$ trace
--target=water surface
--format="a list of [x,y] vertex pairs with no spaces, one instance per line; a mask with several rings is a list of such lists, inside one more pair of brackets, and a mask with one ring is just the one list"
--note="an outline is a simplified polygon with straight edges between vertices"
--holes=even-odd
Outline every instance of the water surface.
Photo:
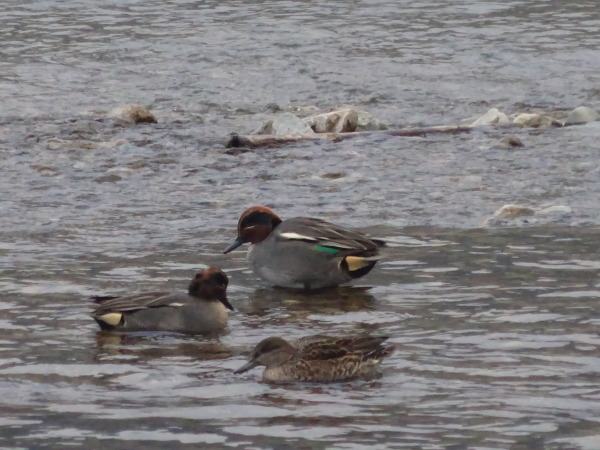
[[[0,442],[5,447],[165,448],[230,446],[260,448],[596,449],[600,447],[599,326],[600,167],[597,155],[597,124],[544,131],[516,131],[526,146],[512,151],[495,145],[506,131],[478,131],[468,135],[415,138],[371,137],[337,142],[305,142],[274,149],[230,152],[221,145],[229,132],[250,132],[273,114],[274,104],[283,109],[356,105],[395,125],[454,124],[497,107],[508,113],[539,109],[566,110],[584,104],[600,109],[600,13],[594,2],[471,1],[443,2],[151,1],[139,2],[41,1],[28,4],[8,0],[0,20],[0,148],[2,152],[0,254]],[[370,275],[349,286],[312,295],[269,288],[248,271],[243,252],[221,255],[234,236],[237,218],[247,205],[270,205],[283,217],[309,215],[348,225],[390,242],[389,254]],[[121,335],[101,333],[89,315],[88,295],[185,288],[195,269],[219,265],[231,276],[230,301],[236,306],[226,334],[216,339],[160,333]],[[243,364],[251,347],[267,335],[298,337],[315,333],[350,334],[364,331],[388,335],[398,350],[382,365],[381,378],[341,384],[272,386],[261,382],[259,369],[234,377],[233,370]],[[506,203],[570,206],[572,214],[515,228],[479,228],[494,211]],[[102,112],[130,101],[150,106],[160,123],[126,127]]]

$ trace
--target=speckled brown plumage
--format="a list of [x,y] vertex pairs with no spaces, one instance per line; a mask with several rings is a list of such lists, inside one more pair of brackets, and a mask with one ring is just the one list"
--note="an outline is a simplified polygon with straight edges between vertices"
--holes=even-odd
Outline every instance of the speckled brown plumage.
[[382,346],[387,337],[371,336],[337,337],[319,335],[302,338],[290,344],[281,338],[275,337],[267,338],[258,344],[249,362],[235,372],[241,373],[260,365],[266,366],[262,376],[265,381],[276,382],[302,381],[317,382],[326,382],[343,381],[366,377],[372,374],[381,361],[393,351],[394,346]]

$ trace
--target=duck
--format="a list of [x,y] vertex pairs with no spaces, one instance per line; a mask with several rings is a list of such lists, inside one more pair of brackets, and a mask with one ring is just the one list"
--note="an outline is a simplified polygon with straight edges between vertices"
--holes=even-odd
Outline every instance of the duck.
[[333,287],[367,275],[381,258],[380,249],[386,245],[384,241],[370,238],[363,234],[317,218],[299,217],[283,220],[269,208],[264,206],[253,206],[244,211],[238,221],[238,235],[235,241],[225,249],[223,253],[228,253],[246,243],[250,243],[247,258],[250,266],[255,274],[275,286],[312,290]]
[[388,336],[371,336],[367,335],[347,337],[339,337],[320,335],[299,338],[292,344],[279,337],[269,337],[258,343],[250,359],[246,364],[234,371],[235,374],[240,374],[258,366],[265,366],[262,377],[263,381],[275,383],[284,383],[297,381],[322,383],[348,381],[373,376],[382,359],[393,353],[394,345],[383,346]]
[[97,305],[91,316],[98,324],[102,330],[131,331],[169,331],[193,334],[209,334],[219,332],[227,325],[228,313],[234,309],[227,299],[226,292],[229,281],[228,276],[220,269],[213,266],[198,272],[189,284],[188,293],[154,292],[122,296],[93,296],[92,299]]

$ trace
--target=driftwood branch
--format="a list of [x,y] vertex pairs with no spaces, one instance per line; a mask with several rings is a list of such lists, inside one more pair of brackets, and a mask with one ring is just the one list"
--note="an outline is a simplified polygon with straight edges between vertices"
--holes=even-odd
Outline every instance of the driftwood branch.
[[279,146],[294,142],[303,141],[312,141],[326,139],[336,142],[357,137],[364,137],[376,135],[399,136],[404,136],[408,137],[412,136],[423,137],[433,134],[451,134],[468,133],[475,127],[468,125],[460,126],[439,126],[419,128],[405,128],[393,130],[385,130],[341,133],[321,133],[297,135],[238,135],[236,134],[229,136],[225,144],[227,148],[237,148],[241,147],[254,148]]

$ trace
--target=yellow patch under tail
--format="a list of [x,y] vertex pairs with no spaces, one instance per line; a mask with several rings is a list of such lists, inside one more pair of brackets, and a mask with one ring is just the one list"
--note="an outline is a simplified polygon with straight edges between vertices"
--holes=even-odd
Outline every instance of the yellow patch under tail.
[[107,324],[111,326],[117,326],[121,321],[123,315],[120,313],[108,313],[97,317],[99,318],[98,319]]
[[368,266],[373,264],[373,260],[362,257],[351,256],[347,256],[345,259],[349,271],[354,272]]

